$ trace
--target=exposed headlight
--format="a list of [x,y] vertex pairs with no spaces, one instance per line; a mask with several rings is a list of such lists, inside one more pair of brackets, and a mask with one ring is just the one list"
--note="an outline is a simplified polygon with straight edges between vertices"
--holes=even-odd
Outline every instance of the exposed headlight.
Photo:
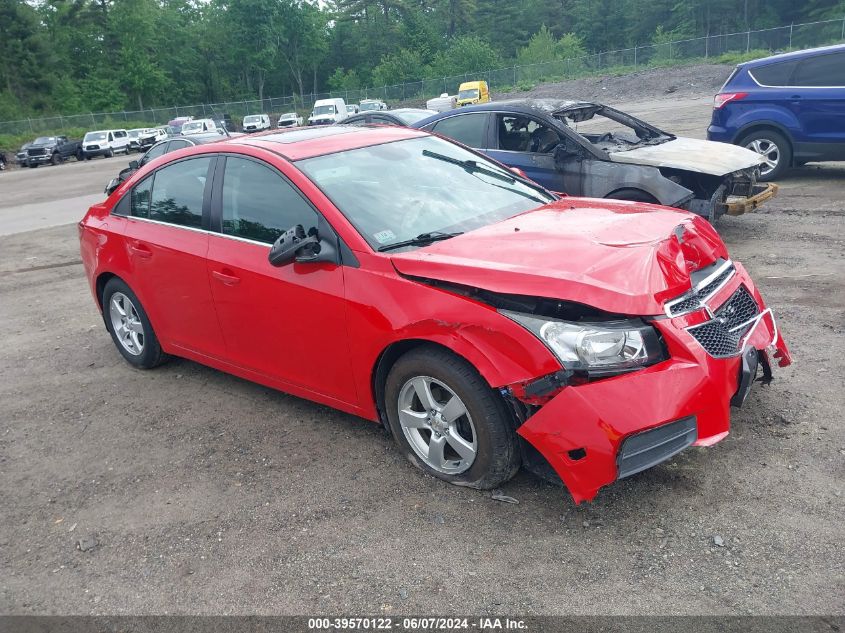
[[620,321],[577,323],[550,319],[501,309],[502,314],[522,325],[535,334],[561,362],[565,369],[609,373],[644,367],[658,362],[666,358],[663,346],[654,327],[638,319]]

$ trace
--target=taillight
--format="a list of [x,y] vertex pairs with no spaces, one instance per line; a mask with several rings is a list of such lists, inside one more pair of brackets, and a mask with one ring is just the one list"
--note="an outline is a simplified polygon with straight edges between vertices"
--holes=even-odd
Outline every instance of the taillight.
[[718,109],[728,103],[732,101],[736,101],[741,100],[748,96],[748,93],[742,92],[737,93],[722,93],[715,95],[713,105],[714,109]]

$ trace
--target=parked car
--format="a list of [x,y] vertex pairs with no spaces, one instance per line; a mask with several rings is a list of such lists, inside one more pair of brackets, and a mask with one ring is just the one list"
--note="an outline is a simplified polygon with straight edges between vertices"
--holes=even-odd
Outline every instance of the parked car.
[[139,128],[127,130],[127,133],[129,141],[129,151],[139,151],[140,147],[139,136],[142,132],[146,131],[146,128]]
[[112,179],[103,192],[109,195],[119,186],[139,169],[156,158],[174,151],[210,142],[218,142],[222,141],[220,134],[216,133],[199,134],[163,140],[152,147],[138,160],[131,161],[128,166],[120,171],[117,177]]
[[490,102],[490,98],[489,89],[486,81],[473,81],[460,84],[457,99],[457,106],[460,107]]
[[127,131],[121,129],[119,130],[105,130],[88,132],[84,137],[82,143],[82,156],[86,161],[96,156],[111,157],[117,153],[129,154],[129,139]]
[[6,169],[7,165],[6,153],[1,148],[0,151],[0,171],[2,171]]
[[308,118],[308,125],[324,125],[328,124],[339,123],[347,117],[347,113],[346,106],[343,99],[338,98],[328,99],[317,100],[314,105],[311,114]]
[[269,116],[266,114],[259,114],[255,115],[249,115],[244,117],[243,122],[243,128],[244,132],[253,132],[267,130],[271,128],[271,124]]
[[19,167],[25,167],[27,163],[28,154],[27,153],[28,148],[30,147],[32,143],[26,143],[21,146],[20,150],[16,153],[15,158],[16,162]]
[[762,158],[750,150],[694,139],[676,137],[636,118],[607,106],[595,103],[542,99],[507,101],[463,108],[416,122],[413,126],[442,134],[481,151],[504,164],[521,169],[531,178],[549,189],[579,196],[630,200],[663,204],[691,211],[713,222],[723,214],[737,215],[752,210],[777,193],[777,186],[757,184],[757,174]]
[[81,254],[91,291],[118,352],[134,367],[150,369],[174,354],[387,425],[399,447],[415,466],[450,483],[477,488],[495,488],[524,466],[558,475],[577,502],[592,499],[600,488],[666,460],[689,445],[709,446],[728,435],[731,405],[742,405],[758,371],[771,380],[774,364],[789,365],[789,349],[746,269],[732,260],[713,226],[695,215],[655,206],[557,196],[481,155],[441,138],[403,127],[353,128],[333,125],[210,144],[175,152],[140,169],[105,201],[91,207],[79,227]]
[[142,130],[138,137],[139,151],[145,151],[157,143],[168,138],[170,135],[168,131],[164,126],[159,128],[149,128]]
[[26,149],[26,155],[25,164],[29,167],[33,168],[46,163],[56,165],[71,157],[81,159],[81,142],[69,140],[66,136],[46,136],[36,138]]
[[437,112],[442,112],[454,109],[457,107],[457,96],[451,96],[446,93],[442,93],[440,96],[427,100],[426,104],[426,108]]
[[296,127],[303,125],[303,118],[295,112],[289,112],[281,115],[278,120],[277,124],[277,128]]
[[356,104],[347,104],[346,108],[347,110],[347,114],[351,116],[351,115],[359,113],[360,110],[358,105]]
[[342,122],[341,125],[362,125],[375,124],[390,125],[409,126],[418,121],[429,117],[438,113],[431,110],[411,108],[401,108],[388,111],[363,112],[359,114],[349,117]]
[[740,145],[758,153],[765,159],[761,169],[761,180],[778,179],[791,166],[799,166],[808,162],[845,160],[845,44],[783,54],[739,64],[715,98],[707,139]]
[[185,116],[181,117],[177,117],[168,122],[168,126],[177,134],[181,134],[182,126],[186,123],[193,120],[193,116]]
[[374,99],[365,99],[360,101],[359,110],[357,111],[361,112],[376,111],[387,110],[388,108],[386,103],[380,100]]
[[201,134],[218,131],[222,134],[223,130],[221,126],[218,123],[211,119],[192,119],[192,120],[184,123],[181,128],[181,135],[186,136],[196,134]]

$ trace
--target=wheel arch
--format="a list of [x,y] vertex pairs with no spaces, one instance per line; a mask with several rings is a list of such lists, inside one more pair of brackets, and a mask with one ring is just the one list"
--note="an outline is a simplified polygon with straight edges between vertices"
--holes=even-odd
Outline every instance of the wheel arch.
[[790,149],[794,151],[794,141],[791,132],[785,126],[773,121],[756,121],[747,124],[740,128],[733,137],[732,144],[739,144],[742,139],[750,134],[760,131],[769,130],[775,131],[784,136],[790,146]]
[[619,187],[610,192],[604,197],[607,199],[628,199],[626,198],[613,198],[614,195],[617,195],[623,192],[630,192],[639,194],[643,197],[649,198],[649,200],[638,200],[641,202],[655,204],[661,204],[658,198],[650,192],[640,187],[626,186]]
[[384,397],[386,379],[391,369],[398,359],[411,350],[423,347],[430,347],[448,352],[462,359],[475,369],[486,383],[493,389],[490,378],[494,369],[488,360],[476,351],[476,353],[455,342],[451,346],[439,341],[423,338],[410,338],[394,341],[384,348],[377,358],[372,370],[370,384],[372,396],[375,403],[378,420],[385,428],[389,430],[386,417]]

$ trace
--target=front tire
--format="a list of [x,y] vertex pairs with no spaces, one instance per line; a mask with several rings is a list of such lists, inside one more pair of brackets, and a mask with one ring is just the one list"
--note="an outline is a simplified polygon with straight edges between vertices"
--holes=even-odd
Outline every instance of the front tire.
[[790,167],[792,159],[792,149],[788,140],[780,133],[773,130],[764,129],[756,131],[744,137],[738,144],[763,156],[766,162],[760,166],[759,181],[769,181],[777,179]]
[[166,361],[167,357],[162,350],[148,317],[140,301],[127,284],[117,277],[113,277],[105,285],[102,298],[103,312],[107,328],[119,353],[134,367],[145,369],[156,367]]
[[111,158],[114,156],[114,152],[111,148],[106,151],[105,156],[107,158]]
[[385,386],[385,407],[391,432],[401,450],[414,465],[431,475],[453,484],[480,489],[495,488],[510,479],[518,470],[520,463],[518,442],[508,414],[500,397],[467,361],[445,350],[425,345],[412,350],[397,360],[389,372]]
[[61,161],[61,157],[58,153],[54,153],[51,157],[51,164],[54,166],[58,165]]

